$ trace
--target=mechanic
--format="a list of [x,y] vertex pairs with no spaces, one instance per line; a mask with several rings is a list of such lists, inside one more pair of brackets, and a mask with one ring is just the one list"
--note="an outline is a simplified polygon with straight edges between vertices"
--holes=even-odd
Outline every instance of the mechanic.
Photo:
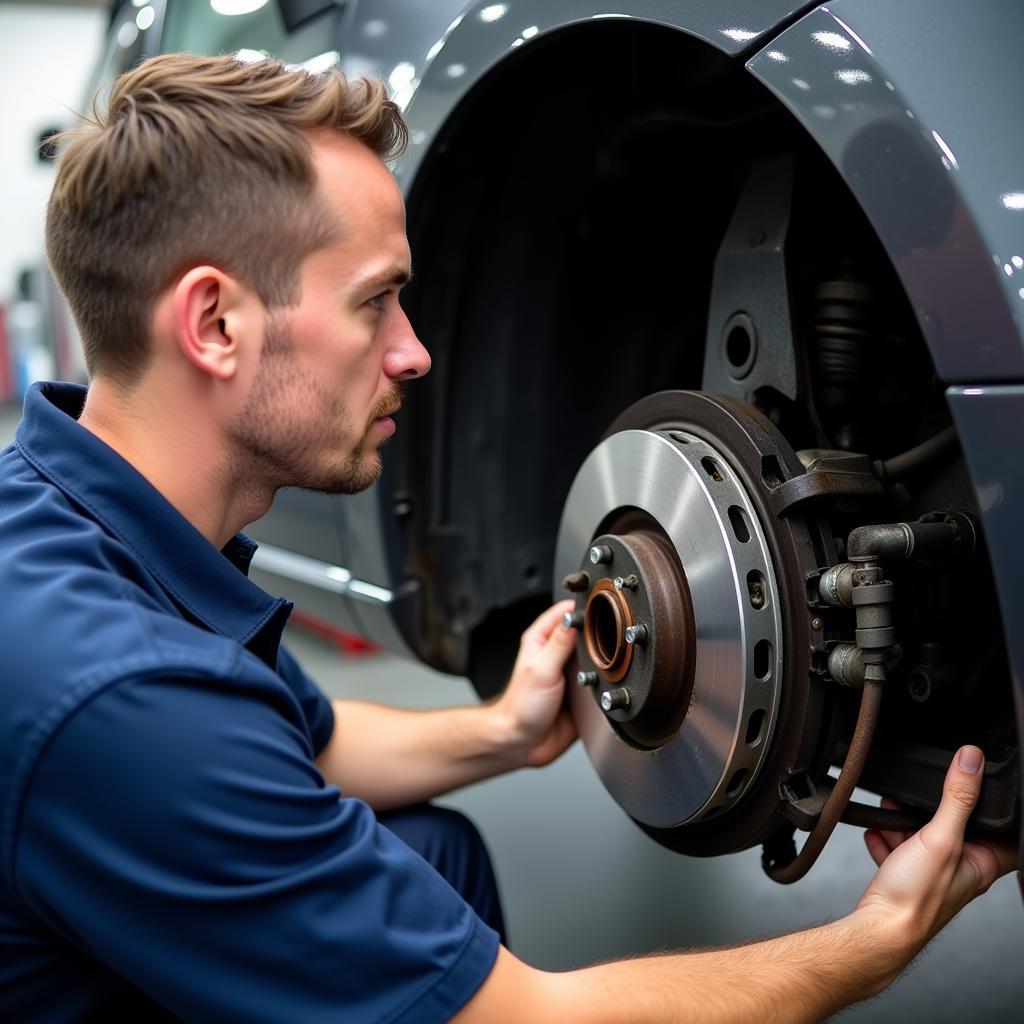
[[356,702],[328,702],[279,642],[290,606],[247,581],[253,544],[238,532],[265,512],[282,485],[349,494],[373,484],[406,381],[426,374],[430,361],[398,303],[411,269],[402,196],[384,162],[402,149],[407,129],[379,84],[289,70],[278,63],[168,55],[147,61],[115,83],[106,110],[73,134],[62,156],[47,216],[47,253],[81,331],[91,385],[44,384],[30,391],[15,443],[0,456],[0,712],[0,1018],[5,1020],[432,1021],[813,1021],[884,988],[956,912],[1015,864],[1012,849],[963,839],[981,785],[982,751],[964,746],[952,762],[936,817],[916,835],[868,832],[868,848],[881,869],[850,916],[807,931],[732,949],[659,956],[553,975],[522,963],[501,944],[501,913],[485,850],[465,819],[427,806],[431,798],[505,770],[549,764],[576,738],[563,701],[563,667],[576,641],[555,604],[525,634],[508,688],[493,704],[417,714]]

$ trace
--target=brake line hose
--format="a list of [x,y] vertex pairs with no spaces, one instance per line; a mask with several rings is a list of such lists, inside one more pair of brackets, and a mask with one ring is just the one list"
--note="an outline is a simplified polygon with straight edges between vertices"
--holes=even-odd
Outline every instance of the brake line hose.
[[823,594],[828,602],[853,608],[856,616],[855,642],[864,663],[864,680],[860,706],[854,731],[840,775],[799,854],[787,864],[768,867],[768,875],[778,882],[788,884],[801,879],[814,863],[846,810],[862,773],[878,721],[888,658],[895,642],[892,614],[893,584],[884,578],[881,566],[875,559],[878,548],[885,550],[885,544],[855,543],[855,530],[848,545],[851,560],[848,586],[830,590],[827,582]]
[[871,744],[878,718],[884,681],[884,665],[881,666],[883,679],[865,680],[856,725],[840,775],[824,805],[817,821],[796,858],[786,865],[769,867],[768,874],[773,880],[782,884],[790,884],[802,878],[813,865],[844,814],[860,778]]

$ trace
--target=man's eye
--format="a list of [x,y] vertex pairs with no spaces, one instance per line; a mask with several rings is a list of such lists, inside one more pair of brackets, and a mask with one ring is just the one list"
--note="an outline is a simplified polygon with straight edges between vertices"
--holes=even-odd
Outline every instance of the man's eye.
[[390,293],[388,290],[375,296],[368,300],[368,304],[370,305],[379,312],[383,313],[385,310],[385,300]]

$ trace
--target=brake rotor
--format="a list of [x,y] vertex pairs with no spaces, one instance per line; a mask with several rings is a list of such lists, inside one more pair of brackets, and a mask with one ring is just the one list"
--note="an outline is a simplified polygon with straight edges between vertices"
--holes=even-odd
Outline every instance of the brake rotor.
[[591,761],[608,792],[630,816],[662,843],[691,854],[714,854],[751,846],[785,824],[780,815],[781,787],[827,758],[820,750],[824,704],[809,667],[811,623],[803,581],[831,559],[829,533],[809,520],[776,517],[771,510],[771,491],[804,468],[776,429],[749,405],[700,393],[666,392],[642,400],[624,413],[582,465],[566,499],[556,550],[556,580],[571,576],[580,627],[570,699],[572,712]]

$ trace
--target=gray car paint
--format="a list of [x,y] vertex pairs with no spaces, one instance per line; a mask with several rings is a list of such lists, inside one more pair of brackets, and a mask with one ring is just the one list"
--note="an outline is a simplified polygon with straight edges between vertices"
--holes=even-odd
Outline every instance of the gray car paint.
[[[1024,595],[1019,582],[1024,571],[1024,550],[1018,537],[1024,519],[1024,445],[1021,438],[1024,425],[1024,385],[982,385],[949,388],[947,396],[980,507],[1001,609],[1016,702],[1018,736],[1024,735],[1024,633],[1018,625],[1024,621]],[[1024,896],[1024,825],[1022,821],[1020,873],[1018,879]]]
[[800,19],[748,62],[748,68],[784,103],[837,167],[886,247],[914,307],[940,376],[949,383],[1022,379],[1024,365],[1024,135],[1011,127],[1019,122],[1020,41],[1024,36],[1024,6],[1014,0],[967,5],[953,0],[839,0]]

